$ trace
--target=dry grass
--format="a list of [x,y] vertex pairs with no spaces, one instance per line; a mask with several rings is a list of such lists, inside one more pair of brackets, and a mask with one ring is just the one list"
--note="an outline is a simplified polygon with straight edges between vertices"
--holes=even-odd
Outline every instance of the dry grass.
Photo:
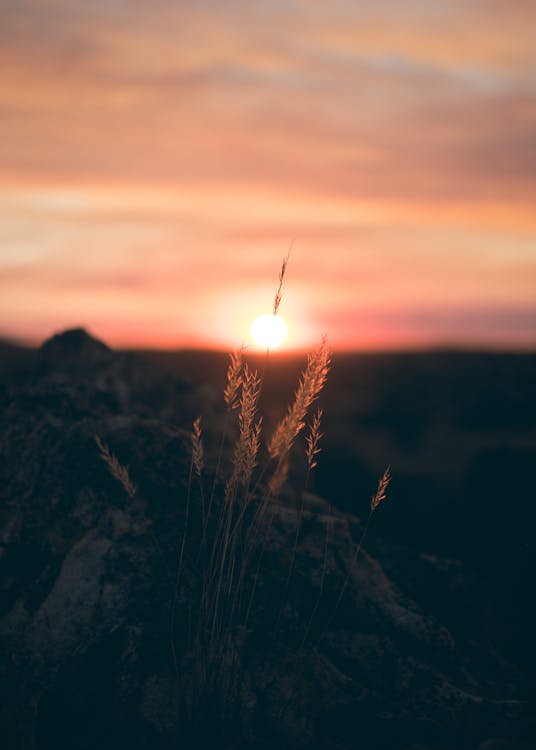
[[257,457],[260,445],[262,418],[257,419],[257,411],[260,392],[260,379],[256,371],[251,371],[246,364],[242,372],[241,381],[241,392],[238,415],[239,429],[239,437],[234,448],[233,457],[233,469],[226,490],[226,497],[236,490],[237,483],[244,487],[248,486],[257,463]]
[[243,356],[243,348],[230,354],[230,362],[227,373],[227,382],[224,391],[224,400],[229,410],[233,410],[239,407],[240,389],[242,384]]
[[308,357],[307,366],[301,378],[293,401],[286,415],[278,425],[270,441],[268,448],[271,458],[280,460],[288,456],[296,439],[306,424],[306,419],[312,405],[317,398],[325,384],[330,365],[330,353],[325,336],[318,349]]
[[[227,707],[233,703],[233,695],[238,689],[238,677],[240,644],[247,627],[266,541],[266,513],[286,482],[292,451],[301,432],[308,426],[305,451],[308,473],[314,469],[320,448],[322,410],[310,413],[325,384],[330,364],[330,354],[327,340],[323,338],[318,349],[309,356],[293,400],[270,440],[265,445],[262,418],[257,412],[264,378],[245,364],[243,350],[231,354],[223,396],[227,411],[227,419],[217,464],[217,472],[226,454],[232,457],[227,474],[217,482],[215,476],[202,525],[207,530],[197,554],[199,565],[198,598],[194,595],[193,627],[189,649],[194,653],[198,680],[198,701],[205,701],[225,691]],[[188,484],[187,499],[191,495],[193,474],[199,455],[203,455],[199,423],[196,419],[192,441],[192,466]],[[272,313],[277,314],[282,298],[282,288],[288,261],[288,255],[281,267]],[[236,439],[227,446],[227,426],[234,421],[237,429]],[[185,542],[184,536],[180,545],[183,550]]]
[[391,471],[389,465],[380,479],[376,492],[372,497],[370,503],[370,511],[374,512],[380,504],[380,503],[386,499],[387,495],[387,488],[391,480]]
[[308,473],[317,466],[316,457],[320,452],[319,442],[323,435],[320,431],[321,420],[324,411],[319,407],[314,417],[307,436],[306,439],[306,453]]
[[98,447],[102,459],[106,464],[110,473],[123,487],[129,496],[133,498],[136,493],[136,487],[130,477],[128,469],[120,463],[116,456],[112,453],[109,448],[99,436],[95,434],[95,441]]
[[273,310],[273,315],[276,316],[277,315],[282,297],[282,289],[287,266],[290,258],[290,254],[292,249],[292,245],[285,259],[282,264],[279,276],[279,282],[274,299]]
[[[319,346],[308,358],[292,402],[268,441],[264,441],[262,416],[257,413],[264,378],[245,363],[243,349],[231,354],[223,396],[227,412],[214,476],[206,476],[201,416],[194,421],[190,435],[190,463],[181,536],[178,542],[170,621],[170,643],[176,671],[179,676],[181,659],[190,660],[190,682],[182,708],[183,717],[190,725],[216,712],[218,721],[230,720],[240,692],[240,652],[255,594],[266,541],[268,512],[286,482],[293,452],[300,434],[306,429],[303,451],[307,469],[306,484],[320,452],[322,409],[312,410],[326,382],[331,360],[327,339],[323,337]],[[98,449],[110,472],[132,498],[137,491],[127,471],[100,438],[96,437]],[[370,503],[370,514],[354,556],[356,560],[373,513],[385,497],[391,474],[387,468]],[[184,642],[184,627],[177,630],[178,595],[186,590],[189,604],[187,636]],[[327,565],[329,524],[327,525],[320,596],[305,627],[302,646],[307,639],[322,596]],[[297,552],[303,509],[297,514],[296,529],[286,585],[281,593],[285,599]],[[273,308],[274,316],[279,311],[288,255],[281,267]],[[346,578],[335,608],[339,605],[348,585]],[[275,636],[279,631],[281,607],[274,628]],[[228,436],[233,423],[236,436],[233,443]],[[205,487],[211,486],[205,503]],[[200,502],[193,507],[194,498]]]
[[202,441],[201,424],[201,418],[199,417],[193,422],[193,430],[191,435],[192,451],[192,462],[193,468],[198,477],[201,477],[204,466],[204,453]]

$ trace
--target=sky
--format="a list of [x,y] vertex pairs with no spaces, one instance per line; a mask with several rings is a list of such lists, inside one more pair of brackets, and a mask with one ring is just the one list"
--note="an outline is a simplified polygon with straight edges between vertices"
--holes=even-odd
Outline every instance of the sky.
[[0,336],[35,343],[64,328],[81,325],[113,346],[231,348],[249,341],[249,326],[256,316],[271,310],[280,266],[292,243],[280,312],[288,324],[290,349],[308,347],[326,333],[334,349],[373,349],[445,346],[536,349],[536,4],[531,0],[253,0],[249,2],[160,0],[0,0]]

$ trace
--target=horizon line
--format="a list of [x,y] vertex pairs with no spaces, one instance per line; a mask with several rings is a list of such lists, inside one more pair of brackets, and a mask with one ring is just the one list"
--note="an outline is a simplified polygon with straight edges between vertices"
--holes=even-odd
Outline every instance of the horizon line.
[[[497,344],[482,342],[447,342],[438,340],[420,343],[367,346],[331,346],[332,356],[414,354],[477,354],[536,355],[536,343],[524,345],[511,343]],[[224,355],[242,347],[239,345],[231,347],[212,345],[194,345],[160,346],[141,343],[137,345],[111,345],[104,339],[89,332],[87,328],[77,326],[63,329],[55,332],[41,340],[15,337],[0,334],[0,345],[10,347],[37,351],[48,341],[56,336],[81,328],[92,338],[104,344],[113,351],[129,353],[142,352],[146,353],[183,354],[194,354],[202,353]],[[278,347],[269,350],[270,355],[278,358],[303,356],[308,354],[315,346],[304,347]],[[266,356],[266,351],[252,345],[243,347],[246,356],[261,357]]]

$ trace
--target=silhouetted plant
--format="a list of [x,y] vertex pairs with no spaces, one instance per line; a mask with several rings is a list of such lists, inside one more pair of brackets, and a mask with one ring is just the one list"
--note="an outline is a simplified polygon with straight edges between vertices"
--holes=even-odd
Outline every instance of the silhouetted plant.
[[[263,449],[263,419],[258,408],[264,377],[245,363],[243,349],[231,354],[223,396],[226,413],[214,475],[206,475],[201,416],[194,420],[190,435],[190,460],[181,537],[178,541],[176,566],[171,601],[170,630],[171,651],[176,673],[180,674],[179,663],[187,666],[188,689],[183,685],[181,706],[182,720],[194,726],[212,716],[220,722],[233,721],[239,704],[241,648],[247,635],[249,618],[256,591],[268,527],[267,512],[287,481],[292,451],[300,434],[307,428],[303,451],[306,464],[306,487],[320,451],[322,409],[311,412],[326,382],[332,360],[327,341],[323,336],[318,348],[309,355],[292,402]],[[137,491],[129,474],[100,438],[95,437],[101,455],[113,477],[119,481],[131,498]],[[353,559],[355,564],[373,513],[386,496],[390,473],[387,468],[370,503],[370,513]],[[306,642],[323,593],[329,541],[329,523],[327,527],[319,596],[304,630],[302,647]],[[297,553],[303,510],[302,495],[283,597],[287,595]],[[176,631],[180,590],[188,590],[189,611],[186,616],[191,626]],[[288,256],[281,266],[273,308],[274,316],[279,310]],[[199,519],[198,534],[192,516],[194,495],[200,500],[194,516]],[[334,609],[339,606],[348,584],[346,577]],[[274,626],[275,636],[279,631],[282,604]],[[233,422],[236,438],[231,442],[229,435]],[[185,577],[187,564],[191,569]]]

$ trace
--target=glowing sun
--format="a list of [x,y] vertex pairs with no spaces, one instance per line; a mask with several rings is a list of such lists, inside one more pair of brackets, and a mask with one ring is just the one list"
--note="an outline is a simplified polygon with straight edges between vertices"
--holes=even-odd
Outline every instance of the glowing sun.
[[271,348],[279,346],[285,339],[288,333],[287,327],[284,321],[281,317],[270,314],[263,314],[255,319],[251,327],[250,332],[253,339],[258,345],[264,348]]

